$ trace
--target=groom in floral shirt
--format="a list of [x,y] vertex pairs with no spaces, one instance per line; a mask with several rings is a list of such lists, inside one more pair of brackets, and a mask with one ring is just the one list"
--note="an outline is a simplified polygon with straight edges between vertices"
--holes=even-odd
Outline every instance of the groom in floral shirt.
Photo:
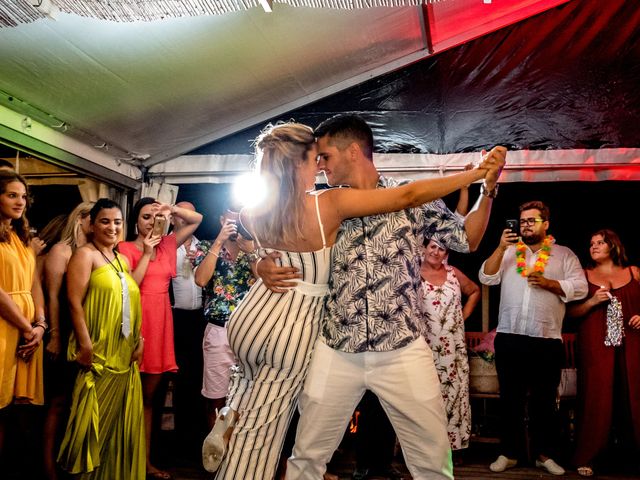
[[[393,425],[402,445],[409,470],[415,479],[453,478],[445,415],[432,354],[421,334],[420,279],[420,252],[425,237],[431,237],[438,231],[455,250],[468,251],[477,248],[486,227],[493,199],[497,190],[496,183],[506,155],[506,149],[497,146],[486,156],[492,167],[485,180],[483,194],[471,213],[463,220],[458,218],[440,201],[397,212],[347,220],[342,225],[332,252],[332,267],[323,336],[317,343],[300,401],[300,417],[293,454],[288,463],[286,479],[321,479],[328,461],[337,447],[352,413],[366,390],[370,390],[378,397]],[[364,189],[383,188],[398,185],[396,181],[382,177],[373,165],[373,136],[370,128],[362,118],[351,115],[338,115],[322,123],[316,130],[319,170],[324,170],[330,184]],[[295,278],[295,272],[274,269],[269,261],[261,261],[257,268],[265,284],[277,290],[283,280]]]

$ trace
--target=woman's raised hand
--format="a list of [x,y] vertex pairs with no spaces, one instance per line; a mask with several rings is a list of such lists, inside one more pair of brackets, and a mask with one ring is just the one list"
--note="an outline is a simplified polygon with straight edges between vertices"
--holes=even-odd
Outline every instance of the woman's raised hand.
[[486,154],[483,150],[482,161],[478,167],[480,169],[486,169],[485,177],[487,181],[494,183],[496,182],[506,162],[507,149],[502,146],[496,146],[487,153]]
[[156,202],[153,204],[155,208],[154,210],[154,214],[159,215],[163,215],[168,219],[172,213],[173,207],[172,205],[160,202]]
[[154,248],[160,243],[162,236],[153,236],[153,230],[151,230],[143,240],[143,246],[144,248],[143,253],[149,255],[153,254]]

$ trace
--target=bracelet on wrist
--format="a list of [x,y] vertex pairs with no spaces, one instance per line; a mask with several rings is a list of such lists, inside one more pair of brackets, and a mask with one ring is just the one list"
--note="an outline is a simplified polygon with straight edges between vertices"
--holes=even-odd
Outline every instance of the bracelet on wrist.
[[247,253],[247,258],[250,263],[255,263],[257,264],[262,258],[257,253],[253,252],[251,253]]
[[493,189],[489,190],[486,186],[486,182],[483,182],[480,187],[480,190],[481,194],[489,198],[494,199],[497,197],[499,184],[494,185]]
[[47,331],[48,329],[48,325],[45,320],[43,316],[42,316],[33,324],[34,328],[35,326],[39,326],[42,327],[44,331]]

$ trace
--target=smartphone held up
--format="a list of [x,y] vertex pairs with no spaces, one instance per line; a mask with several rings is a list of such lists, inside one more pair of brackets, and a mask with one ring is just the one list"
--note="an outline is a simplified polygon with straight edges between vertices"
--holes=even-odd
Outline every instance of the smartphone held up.
[[152,232],[152,236],[162,236],[165,232],[166,223],[167,219],[164,215],[157,214],[154,218],[154,222]]

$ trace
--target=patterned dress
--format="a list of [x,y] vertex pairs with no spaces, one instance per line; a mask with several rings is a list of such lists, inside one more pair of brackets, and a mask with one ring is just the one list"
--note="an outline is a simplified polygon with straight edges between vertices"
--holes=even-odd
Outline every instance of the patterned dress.
[[469,370],[466,347],[460,285],[452,266],[445,266],[447,273],[446,281],[440,286],[431,284],[424,279],[422,283],[424,292],[423,306],[425,314],[425,337],[432,350],[439,379],[448,422],[448,434],[452,449],[456,450],[468,447],[471,429],[471,413],[469,399]]

